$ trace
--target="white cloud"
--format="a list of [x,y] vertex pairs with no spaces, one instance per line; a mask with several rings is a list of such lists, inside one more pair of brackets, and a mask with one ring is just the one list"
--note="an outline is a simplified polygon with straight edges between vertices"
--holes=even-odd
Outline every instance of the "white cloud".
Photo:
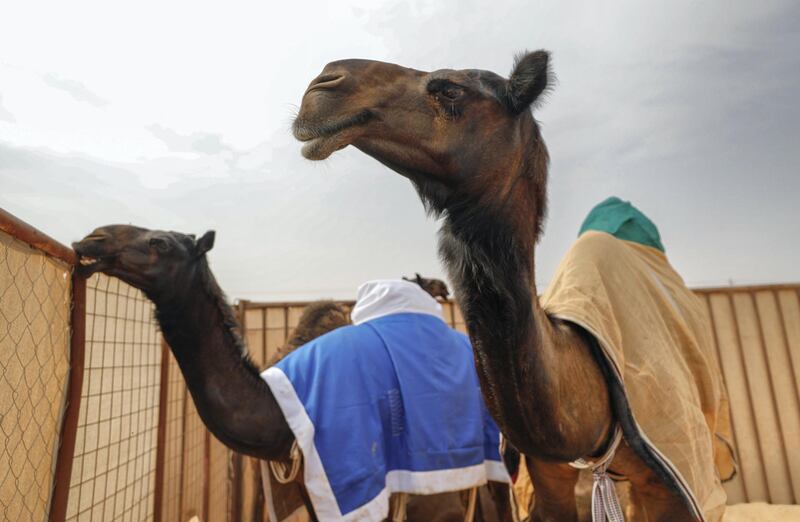
[[48,73],[43,76],[43,81],[51,87],[65,92],[78,101],[87,103],[95,107],[100,108],[108,105],[108,101],[102,98],[93,92],[80,82],[67,78],[65,78],[53,73]]
[[11,112],[10,112],[3,106],[2,101],[2,95],[0,95],[0,121],[4,121],[10,123],[16,122],[16,119]]
[[153,135],[166,144],[169,150],[175,152],[189,152],[213,155],[218,154],[224,151],[231,151],[231,148],[223,143],[221,135],[217,134],[202,132],[195,132],[188,134],[180,134],[173,130],[158,124],[153,124],[146,127]]

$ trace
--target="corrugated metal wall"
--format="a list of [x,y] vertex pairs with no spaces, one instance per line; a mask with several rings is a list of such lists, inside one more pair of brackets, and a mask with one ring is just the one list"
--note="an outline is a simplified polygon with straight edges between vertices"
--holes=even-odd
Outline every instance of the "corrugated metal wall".
[[[735,448],[738,456],[739,474],[726,484],[730,504],[758,501],[787,504],[800,504],[800,285],[772,285],[766,286],[699,289],[695,292],[706,303],[713,326],[718,358],[730,399]],[[259,303],[244,301],[240,305],[240,313],[244,313],[246,339],[250,350],[258,361],[267,361],[296,325],[302,310],[308,303]],[[460,331],[466,331],[463,318],[456,304],[449,302],[443,304],[444,317],[449,324]],[[352,307],[352,301],[342,303]]]
[[739,473],[735,479],[726,484],[730,503],[761,501],[782,504],[800,504],[800,382],[800,285],[697,290],[707,305],[713,325],[718,357],[730,399],[735,447],[738,455]]

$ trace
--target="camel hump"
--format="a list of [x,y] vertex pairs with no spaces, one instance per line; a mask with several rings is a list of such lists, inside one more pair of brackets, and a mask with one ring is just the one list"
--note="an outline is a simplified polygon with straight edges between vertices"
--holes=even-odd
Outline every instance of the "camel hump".
[[589,230],[595,230],[608,233],[619,239],[635,242],[665,252],[658,229],[654,223],[642,212],[628,201],[624,201],[617,197],[611,196],[594,207],[589,213],[582,224],[578,236]]

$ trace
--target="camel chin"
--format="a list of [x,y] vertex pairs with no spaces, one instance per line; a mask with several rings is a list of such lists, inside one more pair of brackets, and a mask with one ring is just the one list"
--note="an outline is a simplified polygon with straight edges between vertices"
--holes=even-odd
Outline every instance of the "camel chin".
[[300,150],[303,157],[309,160],[318,161],[327,159],[333,153],[346,147],[349,143],[338,138],[338,134],[333,136],[319,137],[305,142]]

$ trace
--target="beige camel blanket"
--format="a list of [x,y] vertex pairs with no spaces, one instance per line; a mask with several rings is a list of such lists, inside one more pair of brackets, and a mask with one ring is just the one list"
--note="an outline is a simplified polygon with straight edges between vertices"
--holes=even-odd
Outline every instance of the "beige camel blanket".
[[547,314],[578,324],[594,335],[606,356],[621,377],[637,424],[645,438],[667,464],[705,521],[718,521],[723,516],[726,495],[720,483],[735,474],[735,463],[730,443],[731,437],[728,402],[714,349],[710,323],[705,308],[670,265],[665,255],[657,249],[617,238],[604,232],[588,231],[581,235],[565,256],[540,302]]

